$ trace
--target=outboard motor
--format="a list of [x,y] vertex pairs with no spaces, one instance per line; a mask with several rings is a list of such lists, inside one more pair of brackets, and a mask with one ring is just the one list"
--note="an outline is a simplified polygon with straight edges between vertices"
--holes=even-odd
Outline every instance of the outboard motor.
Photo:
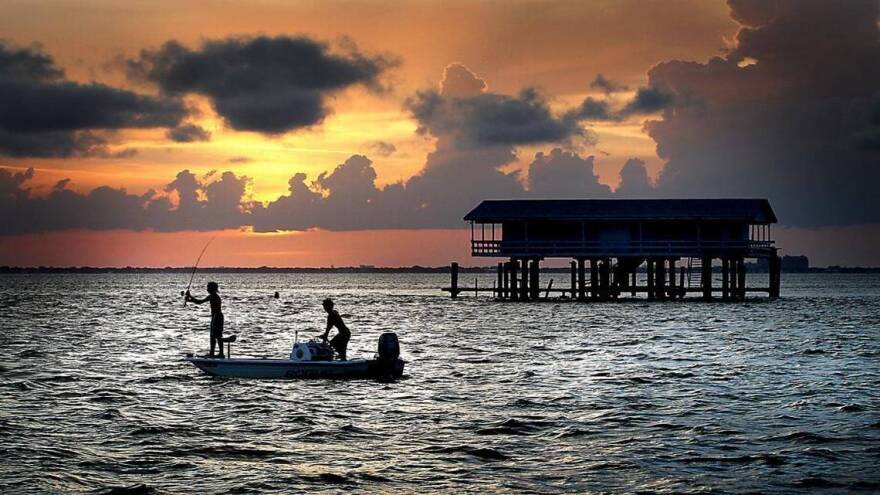
[[376,359],[370,362],[370,372],[377,378],[381,380],[394,380],[402,375],[405,362],[399,358],[400,354],[399,340],[396,334],[392,332],[387,332],[380,335],[378,343],[377,354]]
[[378,358],[382,360],[392,361],[398,359],[400,355],[400,349],[398,337],[394,332],[387,332],[380,335],[378,343]]

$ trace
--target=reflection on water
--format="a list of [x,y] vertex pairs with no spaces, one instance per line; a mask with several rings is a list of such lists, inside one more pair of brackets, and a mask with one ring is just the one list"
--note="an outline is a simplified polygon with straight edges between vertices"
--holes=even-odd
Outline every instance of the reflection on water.
[[[783,300],[737,304],[673,303],[498,303],[466,297],[453,301],[435,289],[447,282],[445,275],[273,275],[198,274],[197,284],[215,278],[221,285],[228,332],[240,335],[234,355],[287,355],[296,329],[301,337],[317,334],[324,322],[320,299],[332,295],[353,331],[349,355],[372,355],[380,332],[397,331],[408,364],[405,379],[392,385],[363,381],[258,381],[211,379],[179,360],[185,352],[203,352],[208,344],[207,307],[184,306],[178,294],[184,281],[177,275],[0,275],[0,492],[80,492],[143,484],[134,490],[163,493],[342,491],[422,491],[583,492],[587,491],[728,492],[825,490],[880,490],[876,466],[880,452],[880,276],[789,275],[783,278]],[[492,284],[489,274],[479,284]]]

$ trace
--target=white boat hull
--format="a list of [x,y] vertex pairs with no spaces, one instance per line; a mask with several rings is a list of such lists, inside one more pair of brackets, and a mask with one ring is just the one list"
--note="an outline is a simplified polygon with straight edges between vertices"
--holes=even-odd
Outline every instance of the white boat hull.
[[389,371],[388,366],[377,366],[378,360],[359,359],[326,361],[297,361],[286,359],[230,358],[187,357],[186,360],[207,374],[215,376],[242,378],[272,379],[315,378],[357,378],[388,375],[392,377],[399,377],[403,369],[403,361],[397,360]]

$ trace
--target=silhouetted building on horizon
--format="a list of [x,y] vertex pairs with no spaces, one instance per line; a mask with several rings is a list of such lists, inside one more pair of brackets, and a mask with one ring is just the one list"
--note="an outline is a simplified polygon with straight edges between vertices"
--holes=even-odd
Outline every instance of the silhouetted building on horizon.
[[[499,299],[535,300],[543,290],[539,286],[539,263],[546,258],[572,258],[570,288],[556,290],[579,300],[606,300],[624,293],[646,293],[649,299],[681,298],[689,292],[700,293],[704,299],[711,299],[716,292],[724,299],[742,300],[747,292],[767,292],[771,298],[779,295],[780,260],[770,233],[770,225],[778,221],[767,199],[651,199],[647,200],[485,200],[464,217],[471,227],[471,254],[476,257],[500,257],[509,260],[499,264],[495,293]],[[766,261],[770,274],[768,287],[746,287],[746,258]],[[722,278],[720,286],[713,286],[712,267],[715,259],[721,264]],[[639,285],[637,273],[644,264],[648,275],[645,285]],[[683,260],[685,264],[677,272],[677,263]],[[454,295],[457,289],[454,285],[450,289]]]

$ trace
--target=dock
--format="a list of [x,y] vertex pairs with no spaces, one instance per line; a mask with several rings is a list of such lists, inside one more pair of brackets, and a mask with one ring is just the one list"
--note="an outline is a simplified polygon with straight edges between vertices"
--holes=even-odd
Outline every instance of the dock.
[[[644,294],[648,300],[676,300],[695,294],[703,300],[743,301],[748,293],[765,293],[770,298],[778,298],[781,276],[778,249],[771,237],[770,225],[778,221],[767,199],[663,199],[655,200],[485,200],[463,218],[470,224],[472,256],[503,258],[497,265],[497,275],[492,287],[464,287],[459,284],[458,263],[452,263],[450,287],[441,288],[455,297],[463,292],[488,293],[503,301],[534,301],[548,298],[552,294],[578,301],[607,301]],[[570,280],[564,286],[540,285],[540,263],[549,258],[570,258]],[[747,287],[746,259],[766,260],[769,273],[768,285],[764,287]],[[721,284],[713,284],[713,273],[720,270]],[[646,273],[645,284],[639,284],[638,272]]]

